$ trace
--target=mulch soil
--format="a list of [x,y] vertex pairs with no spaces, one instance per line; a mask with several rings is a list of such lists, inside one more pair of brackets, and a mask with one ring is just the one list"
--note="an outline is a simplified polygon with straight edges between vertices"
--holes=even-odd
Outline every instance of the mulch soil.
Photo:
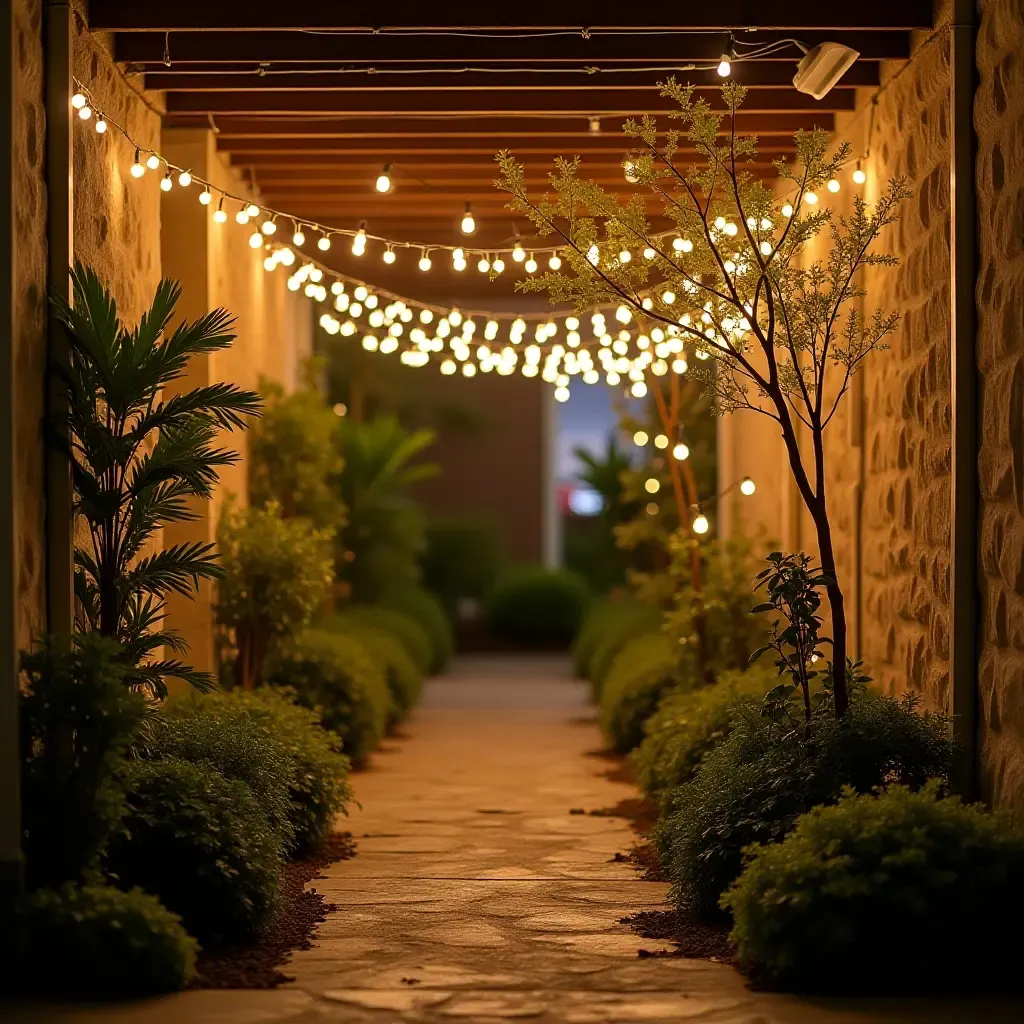
[[323,876],[322,869],[331,864],[354,857],[356,850],[351,833],[334,833],[328,837],[321,852],[308,859],[285,864],[281,883],[282,895],[281,908],[273,924],[257,946],[219,949],[200,952],[193,988],[232,988],[265,989],[274,988],[293,979],[280,970],[291,952],[312,948],[316,925],[325,920],[329,912],[339,909],[337,905],[326,902],[320,893],[305,888],[306,883]]
[[[645,911],[622,918],[620,923],[627,924],[641,937],[671,943],[672,949],[641,950],[637,953],[640,958],[669,957],[716,960],[730,962],[734,956],[727,925],[702,921],[692,915],[679,910],[664,911]],[[631,862],[647,881],[667,881],[654,846],[646,838],[658,818],[657,808],[644,798],[640,796],[622,800],[615,806],[586,812],[575,808],[569,813],[588,813],[593,816],[616,817],[628,820],[640,839],[628,853],[618,853],[611,859],[616,862]],[[602,774],[613,782],[634,783],[628,759],[607,751],[592,751],[588,755],[610,761],[610,767]]]

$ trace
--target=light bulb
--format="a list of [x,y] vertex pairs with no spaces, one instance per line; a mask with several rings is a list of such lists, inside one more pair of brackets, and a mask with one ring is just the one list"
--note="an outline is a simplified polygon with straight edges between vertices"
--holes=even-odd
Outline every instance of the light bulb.
[[78,109],[78,116],[83,120],[88,120],[92,115],[92,109],[86,105]]
[[419,271],[426,272],[430,270],[432,262],[425,250],[418,262]]
[[642,398],[646,396],[648,389],[646,383],[642,381],[636,381],[631,388],[631,393],[634,398]]
[[235,216],[235,219],[238,224],[243,225],[247,224],[250,218],[247,210],[243,208],[238,211]]
[[578,330],[580,323],[579,319],[573,315],[565,319],[565,328],[569,331],[574,331]]
[[151,153],[147,158],[146,163],[147,168],[151,170],[156,170],[160,164],[160,159],[155,153]]
[[259,215],[260,209],[256,204],[250,203],[246,208],[246,212],[251,219]]
[[269,236],[274,234],[277,229],[275,220],[265,220],[261,226],[261,232],[265,235]]
[[588,261],[591,265],[596,267],[598,265],[600,257],[600,250],[596,243],[590,246],[587,252],[586,257]]
[[692,528],[695,533],[702,535],[707,533],[709,529],[709,522],[707,518],[703,513],[699,513],[694,519],[692,523]]
[[517,242],[514,247],[512,253],[512,260],[518,263],[525,261],[526,256],[525,252],[519,243]]
[[655,437],[654,442],[655,446],[659,449],[663,449],[667,448],[669,441],[668,437],[664,434],[660,434]]
[[353,255],[359,256],[364,255],[366,243],[366,233],[365,228],[360,227],[353,239],[351,250]]
[[304,244],[306,239],[303,231],[297,226],[293,232],[292,241],[295,246],[300,247]]
[[827,183],[826,187],[830,192],[834,193],[838,193],[840,190],[840,182],[835,178],[831,178]]
[[740,490],[742,494],[749,496],[755,493],[756,486],[753,480],[749,477],[744,477],[740,484]]
[[322,251],[326,251],[330,249],[331,243],[329,236],[324,234],[317,240],[317,247]]
[[551,270],[557,271],[561,266],[561,259],[557,254],[553,254],[548,261],[548,265]]
[[463,234],[470,235],[474,233],[476,229],[476,223],[470,208],[470,204],[467,203],[463,217],[461,221],[460,228]]
[[453,259],[453,269],[457,272],[461,272],[465,270],[467,266],[467,261],[463,258]]
[[539,268],[536,259],[531,254],[524,264],[524,268],[527,273],[534,273]]
[[389,192],[392,186],[392,181],[390,175],[391,164],[387,164],[377,178],[375,184],[375,190],[381,194]]
[[618,257],[620,264],[626,264],[630,262],[632,258],[632,253],[628,250],[624,249],[618,253]]
[[138,149],[136,149],[135,156],[130,172],[132,176],[138,179],[144,175],[145,171],[145,167],[140,161],[140,153]]
[[205,206],[209,205],[212,201],[212,195],[208,186],[201,193],[199,197],[199,202]]
[[477,269],[482,273],[487,273],[490,269],[490,264],[486,257],[481,257],[477,265]]
[[639,430],[634,433],[633,438],[634,443],[638,446],[641,447],[645,446],[648,442],[649,438],[648,434],[644,430]]
[[805,200],[809,205],[813,205],[817,204],[818,200],[817,194],[813,191],[808,191],[805,195]]
[[759,248],[761,253],[766,256],[771,254],[773,248],[771,242],[764,240],[760,244]]
[[643,257],[647,260],[651,260],[655,258],[656,252],[654,248],[650,247],[646,247],[643,251]]
[[684,443],[680,442],[675,445],[672,451],[673,458],[679,461],[685,461],[689,456],[690,452],[688,446]]
[[793,216],[794,210],[793,206],[787,202],[781,207],[781,212],[784,217],[789,218]]
[[866,174],[859,164],[852,174],[852,180],[858,185],[866,183]]
[[731,66],[730,55],[726,54],[722,54],[720,61],[717,67],[717,72],[720,77],[728,77],[731,72]]
[[101,114],[95,123],[95,129],[98,134],[102,134],[106,132],[108,126],[106,121]]
[[647,479],[644,486],[646,491],[651,494],[655,494],[659,491],[661,486],[660,481],[653,477]]
[[254,249],[257,249],[261,247],[263,243],[263,237],[261,233],[255,230],[249,237],[249,246]]
[[357,301],[362,302],[367,298],[369,293],[367,288],[363,285],[360,285],[355,288],[353,293],[354,297]]
[[178,177],[178,184],[182,187],[187,187],[191,184],[192,176],[188,170],[182,170]]
[[626,181],[632,184],[637,183],[639,179],[637,174],[635,165],[630,161],[626,160],[623,165],[624,176]]
[[394,263],[396,259],[396,254],[393,249],[390,247],[386,249],[382,255],[382,261],[389,265]]
[[676,297],[674,292],[668,289],[662,293],[661,299],[664,304],[669,305],[674,304]]
[[499,274],[503,272],[505,268],[505,264],[503,260],[499,257],[494,260],[492,264],[492,268],[494,272]]
[[76,109],[80,109],[84,107],[87,101],[85,95],[80,92],[76,92],[71,98],[71,104]]
[[169,170],[165,175],[160,184],[161,190],[167,192],[171,190],[173,185]]
[[227,219],[227,215],[223,208],[223,199],[221,199],[217,209],[214,213],[213,218],[216,223],[221,224],[225,223]]

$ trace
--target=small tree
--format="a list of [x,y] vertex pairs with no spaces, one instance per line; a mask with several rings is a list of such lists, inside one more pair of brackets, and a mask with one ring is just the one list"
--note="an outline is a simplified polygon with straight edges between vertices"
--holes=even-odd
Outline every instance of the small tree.
[[[796,162],[776,161],[777,174],[789,191],[783,200],[743,166],[756,155],[756,138],[736,134],[736,115],[746,91],[732,82],[724,87],[725,114],[693,96],[693,87],[668,80],[660,91],[678,107],[668,115],[682,122],[684,131],[670,130],[661,142],[654,117],[626,121],[624,132],[638,147],[624,162],[630,180],[664,204],[664,215],[674,226],[678,245],[650,227],[645,194],[638,192],[621,204],[617,195],[579,176],[579,159],[559,159],[549,177],[555,196],[530,197],[523,166],[505,151],[497,156],[502,176],[496,185],[511,195],[510,210],[527,215],[541,232],[560,237],[569,273],[550,273],[520,283],[524,290],[547,290],[554,301],[571,302],[579,311],[610,300],[620,302],[628,313],[688,342],[697,357],[692,370],[714,396],[719,412],[745,408],[770,417],[779,425],[796,485],[814,524],[832,618],[836,715],[843,716],[848,706],[846,682],[846,619],[827,507],[823,433],[863,359],[897,327],[898,314],[878,312],[866,319],[852,303],[865,293],[856,281],[861,267],[897,264],[895,256],[872,251],[881,231],[896,219],[898,204],[910,194],[903,179],[892,179],[873,209],[855,196],[851,216],[836,219],[817,205],[817,190],[825,187],[851,155],[844,142],[830,155],[829,133],[819,130],[796,133]],[[827,258],[806,263],[802,258],[809,241],[826,230],[830,244]],[[684,167],[677,158],[682,137],[702,156],[700,166]],[[800,449],[798,422],[810,433],[810,452]]]

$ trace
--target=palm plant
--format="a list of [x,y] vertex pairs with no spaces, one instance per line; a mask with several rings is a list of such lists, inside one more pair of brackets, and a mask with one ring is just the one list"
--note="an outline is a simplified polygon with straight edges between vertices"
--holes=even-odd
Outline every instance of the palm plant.
[[184,374],[190,358],[227,348],[234,340],[231,314],[220,308],[165,335],[181,290],[177,283],[165,279],[159,284],[151,306],[133,330],[121,325],[114,300],[93,271],[78,262],[72,272],[73,305],[56,296],[56,315],[68,339],[69,363],[61,373],[70,394],[66,444],[71,463],[75,497],[74,511],[88,524],[90,543],[75,550],[76,626],[120,641],[131,668],[130,682],[161,696],[166,692],[165,677],[180,678],[200,688],[211,686],[213,678],[188,666],[178,657],[160,657],[161,647],[181,656],[188,648],[180,636],[160,626],[168,593],[192,594],[201,579],[215,579],[222,575],[212,543],[180,543],[148,554],[145,549],[164,525],[197,519],[191,500],[211,498],[219,468],[236,462],[237,453],[216,445],[219,430],[244,428],[249,417],[259,414],[261,397],[225,382],[163,397]]

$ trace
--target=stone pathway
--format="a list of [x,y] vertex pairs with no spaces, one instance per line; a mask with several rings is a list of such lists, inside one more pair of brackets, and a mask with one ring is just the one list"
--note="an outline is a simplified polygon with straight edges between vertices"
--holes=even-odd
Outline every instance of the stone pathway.
[[996,1002],[807,1000],[751,993],[731,966],[711,962],[637,957],[638,951],[663,945],[637,937],[618,921],[627,912],[663,906],[665,885],[642,881],[632,868],[613,859],[629,850],[635,837],[623,819],[570,812],[607,808],[635,794],[631,787],[607,779],[608,762],[594,755],[601,743],[583,685],[570,680],[564,662],[540,659],[464,659],[450,676],[432,683],[401,739],[393,740],[354,781],[360,803],[347,824],[357,838],[358,857],[332,866],[315,886],[341,908],[321,926],[316,948],[296,954],[289,967],[295,984],[272,992],[195,992],[133,1006],[53,1011],[30,1009],[4,1020],[177,1024],[448,1024],[529,1020],[544,1024],[613,1024],[696,1021],[711,1024],[888,1024],[1021,1021],[1022,1009]]

